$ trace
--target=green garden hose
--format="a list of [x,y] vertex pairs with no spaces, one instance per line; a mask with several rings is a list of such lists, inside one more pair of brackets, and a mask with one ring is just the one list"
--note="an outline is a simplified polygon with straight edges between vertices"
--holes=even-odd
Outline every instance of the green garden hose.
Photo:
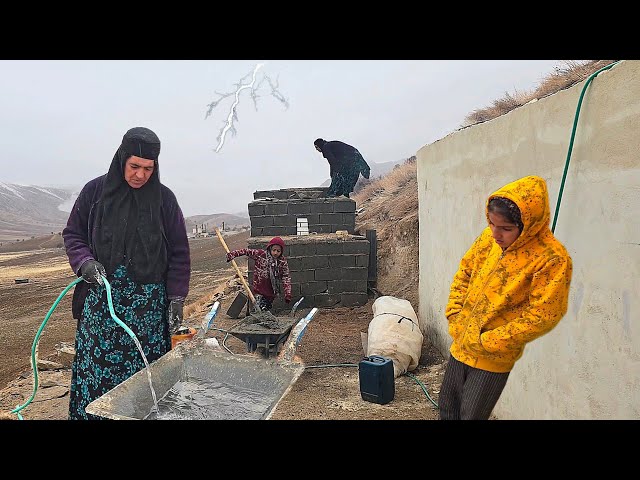
[[[22,416],[19,412],[31,403],[36,394],[39,382],[38,378],[36,354],[38,344],[41,334],[51,315],[61,300],[71,288],[81,281],[83,281],[83,277],[78,277],[63,290],[52,305],[45,317],[35,336],[31,351],[31,364],[34,374],[34,384],[32,396],[23,404],[10,411],[18,415],[19,420],[23,420]],[[102,278],[107,292],[108,305],[111,316],[116,323],[123,327],[128,334],[133,338],[136,345],[139,341],[132,330],[117,317],[114,309],[110,284],[104,275]]]
[[567,174],[574,141],[581,105],[587,88],[592,80],[600,73],[605,70],[609,69],[620,62],[617,61],[602,68],[593,73],[586,81],[581,93],[578,103],[574,119],[572,131],[566,160],[558,198],[551,231],[554,233],[559,211],[562,195]]

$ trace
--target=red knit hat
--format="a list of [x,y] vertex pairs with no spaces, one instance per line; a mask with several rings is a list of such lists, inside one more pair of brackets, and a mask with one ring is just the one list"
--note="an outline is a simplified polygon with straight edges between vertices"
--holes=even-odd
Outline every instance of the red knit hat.
[[272,238],[267,246],[267,250],[268,249],[273,245],[279,245],[282,249],[284,252],[285,244],[281,237],[277,236]]

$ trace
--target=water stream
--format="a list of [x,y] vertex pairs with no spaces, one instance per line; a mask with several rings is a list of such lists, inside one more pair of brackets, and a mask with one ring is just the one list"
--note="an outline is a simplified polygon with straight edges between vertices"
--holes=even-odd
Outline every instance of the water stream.
[[130,338],[132,338],[141,355],[145,365],[150,388],[154,403],[154,407],[152,411],[159,412],[159,408],[156,393],[153,387],[150,369],[150,366],[146,357],[144,354],[143,349],[138,339],[134,335]]

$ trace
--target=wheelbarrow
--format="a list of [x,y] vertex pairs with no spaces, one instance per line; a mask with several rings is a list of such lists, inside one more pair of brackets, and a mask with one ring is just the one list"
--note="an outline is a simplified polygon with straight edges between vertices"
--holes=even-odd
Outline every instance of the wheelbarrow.
[[266,359],[250,355],[234,355],[206,343],[205,339],[200,337],[181,343],[149,366],[153,387],[158,399],[158,411],[155,407],[146,367],[87,405],[86,413],[109,419],[148,420],[152,419],[193,420],[199,419],[210,420],[234,419],[247,420],[268,419],[281,399],[287,394],[304,370],[304,364],[294,360],[296,349],[308,325],[319,309],[314,308],[292,328],[285,346],[276,358]]
[[269,358],[278,354],[282,346],[284,340],[288,338],[293,327],[298,321],[294,315],[297,309],[304,299],[304,296],[295,303],[288,316],[277,316],[273,315],[269,312],[255,312],[249,315],[239,322],[234,325],[227,333],[246,343],[248,353],[254,353],[260,346],[264,357]]
[[228,332],[231,335],[246,343],[248,353],[253,353],[261,346],[264,357],[269,358],[273,355],[277,355],[281,347],[282,343],[289,335],[293,327],[298,321],[295,317],[275,317],[270,321],[262,321],[260,316],[250,315],[232,327]]

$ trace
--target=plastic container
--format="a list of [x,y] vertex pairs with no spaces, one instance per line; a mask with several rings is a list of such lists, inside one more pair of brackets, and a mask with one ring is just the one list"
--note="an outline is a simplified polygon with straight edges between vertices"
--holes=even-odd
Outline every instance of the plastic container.
[[359,362],[359,381],[361,396],[363,400],[374,403],[382,404],[386,404],[392,401],[395,395],[394,370],[393,361],[389,358],[377,355],[372,355],[365,358]]
[[188,333],[182,334],[176,334],[172,335],[171,340],[171,348],[173,349],[179,343],[193,338],[197,332],[196,328],[190,327]]

